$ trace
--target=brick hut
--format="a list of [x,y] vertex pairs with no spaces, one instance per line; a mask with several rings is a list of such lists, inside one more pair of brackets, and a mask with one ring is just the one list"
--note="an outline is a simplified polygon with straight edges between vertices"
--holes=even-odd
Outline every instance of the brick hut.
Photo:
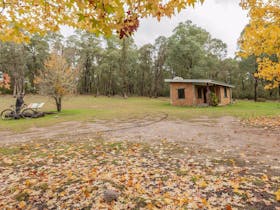
[[209,102],[209,93],[211,92],[215,93],[218,99],[219,105],[226,105],[232,103],[232,89],[235,86],[226,83],[212,80],[204,79],[184,79],[180,77],[176,77],[173,79],[166,79],[165,82],[170,84],[170,92],[171,104],[177,106],[186,106],[207,105]]

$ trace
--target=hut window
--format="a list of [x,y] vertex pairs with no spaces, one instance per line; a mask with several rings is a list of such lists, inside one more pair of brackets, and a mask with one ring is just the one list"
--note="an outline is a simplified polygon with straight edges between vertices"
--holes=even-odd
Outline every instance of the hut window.
[[224,87],[224,97],[227,98],[228,97],[227,92],[227,87]]
[[185,89],[178,89],[178,99],[185,99]]
[[202,97],[202,88],[199,87],[198,90],[198,98],[201,99]]

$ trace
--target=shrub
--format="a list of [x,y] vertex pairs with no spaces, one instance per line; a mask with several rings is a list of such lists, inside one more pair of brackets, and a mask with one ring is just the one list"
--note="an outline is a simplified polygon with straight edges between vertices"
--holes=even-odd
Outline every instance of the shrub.
[[266,99],[264,98],[259,98],[258,97],[257,102],[266,102]]
[[218,104],[218,98],[215,93],[211,92],[210,95],[210,105],[213,106],[217,106]]
[[1,87],[0,88],[0,94],[12,94],[13,93],[12,89],[8,89]]

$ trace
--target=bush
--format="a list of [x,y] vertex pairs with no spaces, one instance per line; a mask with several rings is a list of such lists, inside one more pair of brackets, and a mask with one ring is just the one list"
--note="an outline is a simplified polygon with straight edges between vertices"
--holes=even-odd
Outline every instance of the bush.
[[0,88],[0,94],[12,94],[13,93],[12,89],[8,89],[1,87]]
[[210,105],[213,106],[217,106],[218,104],[218,98],[215,93],[211,92],[210,95]]
[[257,98],[257,102],[266,102],[266,99],[264,98]]

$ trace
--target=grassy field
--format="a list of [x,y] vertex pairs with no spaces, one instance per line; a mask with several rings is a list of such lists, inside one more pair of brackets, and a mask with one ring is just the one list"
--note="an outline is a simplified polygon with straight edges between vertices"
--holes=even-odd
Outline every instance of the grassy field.
[[[133,97],[126,99],[116,97],[112,98],[104,97],[82,96],[72,96],[70,97],[66,97],[63,101],[63,110],[60,114],[51,115],[38,119],[26,120],[0,121],[0,130],[9,130],[20,131],[34,126],[39,127],[46,126],[61,122],[70,121],[93,121],[99,119],[115,119],[140,118],[148,114],[152,114],[165,113],[169,115],[169,119],[188,119],[203,116],[215,117],[226,116],[233,116],[245,119],[261,116],[273,116],[280,115],[280,102],[260,102],[256,103],[252,101],[237,101],[232,105],[221,107],[175,107],[170,105],[168,98],[153,99],[140,97]],[[28,104],[34,102],[44,102],[46,103],[42,111],[55,111],[55,106],[54,101],[49,97],[29,95],[25,97],[25,102]],[[15,103],[15,99],[11,96],[0,96],[0,111]]]

